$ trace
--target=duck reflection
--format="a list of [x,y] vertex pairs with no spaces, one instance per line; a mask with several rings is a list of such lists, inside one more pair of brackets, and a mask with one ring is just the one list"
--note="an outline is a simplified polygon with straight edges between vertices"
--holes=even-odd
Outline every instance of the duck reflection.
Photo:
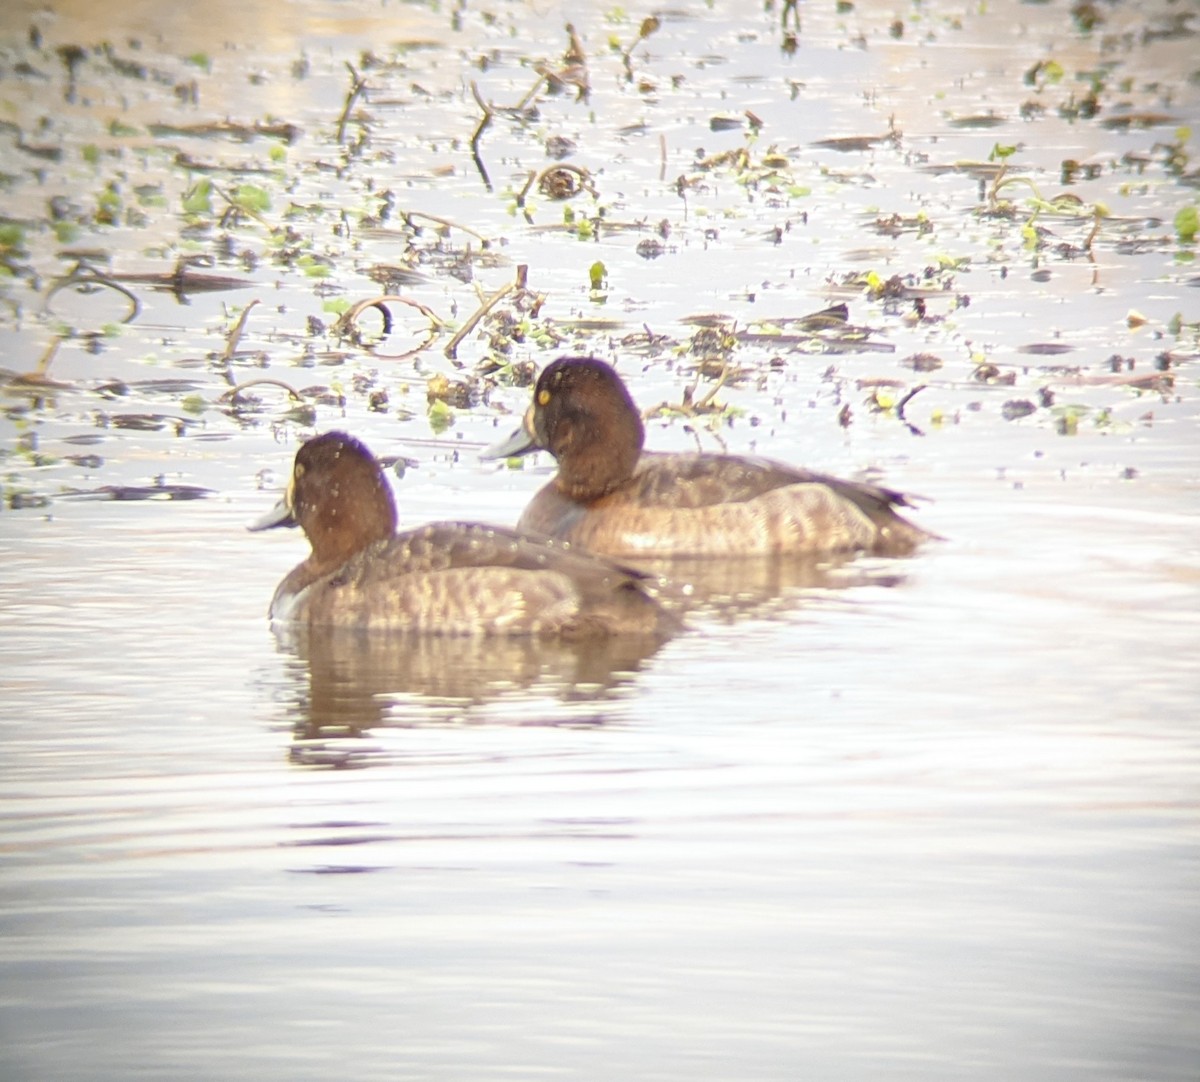
[[362,762],[340,762],[345,753],[329,746],[332,740],[359,738],[380,727],[403,728],[421,725],[511,722],[519,724],[602,725],[616,714],[635,677],[666,641],[665,635],[622,635],[582,641],[528,637],[449,636],[381,634],[353,629],[283,625],[273,629],[281,652],[294,656],[307,678],[295,698],[293,759],[335,765],[366,765]]
[[[638,675],[669,640],[669,635],[612,636],[582,641],[543,638],[385,634],[356,629],[279,625],[273,629],[280,651],[295,659],[300,682],[294,698],[292,760],[306,765],[363,766],[380,759],[379,749],[362,742],[373,730],[435,725],[494,724],[600,726],[620,718]],[[743,619],[782,618],[829,594],[864,587],[889,588],[904,582],[903,560],[781,557],[724,560],[700,559],[638,563],[646,571],[662,577],[659,597],[683,618],[684,633],[695,634]]]
[[872,559],[846,554],[820,556],[782,555],[725,559],[687,558],[631,561],[632,566],[670,583],[675,605],[683,608],[688,626],[700,628],[705,620],[732,621],[739,618],[763,618],[785,614],[829,592],[869,586],[888,588],[904,583],[904,558]]

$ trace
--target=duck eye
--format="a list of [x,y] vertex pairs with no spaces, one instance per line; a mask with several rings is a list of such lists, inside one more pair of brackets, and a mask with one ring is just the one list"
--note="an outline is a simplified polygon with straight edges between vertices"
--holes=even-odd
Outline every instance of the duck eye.
[[295,466],[294,475],[296,481],[300,480],[303,476],[305,472],[305,466],[298,462]]
[[551,393],[546,389],[541,389],[537,395],[537,401],[540,406],[544,407],[549,403],[552,397]]

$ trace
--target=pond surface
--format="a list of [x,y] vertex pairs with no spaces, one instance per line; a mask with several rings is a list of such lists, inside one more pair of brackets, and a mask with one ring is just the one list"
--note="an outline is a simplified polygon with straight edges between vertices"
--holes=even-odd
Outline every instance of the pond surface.
[[[94,6],[17,1],[0,15],[0,368],[0,615],[0,1075],[6,1079],[876,1079],[1195,1080],[1200,1059],[1200,277],[1187,213],[1197,207],[1200,10],[1189,4],[801,5],[798,30],[790,9],[685,2],[656,13],[581,5],[264,3]],[[817,569],[750,566],[720,584],[728,596],[656,650],[430,642],[356,648],[273,635],[264,613],[276,582],[304,553],[303,539],[244,530],[277,496],[299,443],[313,432],[345,427],[393,459],[403,524],[462,517],[511,523],[552,468],[544,456],[513,471],[477,456],[526,406],[532,372],[565,351],[614,359],[649,418],[650,445],[765,454],[929,496],[914,517],[945,538],[906,560],[861,559]],[[339,323],[356,303],[400,296]]]

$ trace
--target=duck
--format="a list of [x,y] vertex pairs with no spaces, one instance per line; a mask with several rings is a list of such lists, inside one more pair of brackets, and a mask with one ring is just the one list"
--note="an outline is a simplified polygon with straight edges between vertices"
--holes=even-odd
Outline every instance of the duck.
[[272,622],[331,628],[444,635],[561,636],[571,640],[623,634],[666,634],[676,622],[655,595],[656,579],[643,572],[528,532],[475,522],[434,522],[397,534],[397,511],[392,489],[379,462],[360,440],[335,430],[308,439],[296,453],[289,484],[277,505],[248,527],[255,531],[299,525],[311,547],[310,555],[285,576],[276,589],[268,613]]
[[557,474],[535,494],[519,518],[517,529],[535,532],[618,559],[787,555],[816,556],[859,553],[893,556],[909,554],[934,535],[902,516],[897,508],[913,506],[909,495],[874,484],[847,480],[764,458],[715,453],[657,453],[644,450],[644,424],[625,383],[611,365],[597,357],[559,357],[541,371],[521,428],[485,450],[484,458],[511,458],[537,450],[547,450],[557,461]]

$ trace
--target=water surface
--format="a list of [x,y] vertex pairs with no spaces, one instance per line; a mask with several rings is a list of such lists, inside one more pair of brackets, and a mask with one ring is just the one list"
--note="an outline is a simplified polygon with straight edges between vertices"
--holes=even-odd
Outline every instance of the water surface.
[[[60,335],[46,385],[5,387],[0,535],[0,852],[0,1074],[9,1079],[248,1078],[1194,1079],[1200,1058],[1200,728],[1200,530],[1195,251],[1172,223],[1196,198],[1194,167],[1168,150],[1199,119],[1194,7],[1106,5],[1090,30],[1063,4],[806,6],[793,51],[774,11],[681,4],[622,62],[643,14],[507,3],[490,10],[388,4],[362,12],[314,1],[238,7],[224,19],[151,5],[93,17],[68,5],[8,5],[0,71],[7,257],[0,366],[27,374]],[[456,516],[513,522],[551,463],[509,471],[476,457],[528,401],[512,362],[538,367],[567,349],[616,358],[642,406],[700,400],[728,361],[713,413],[657,415],[647,426],[654,447],[754,451],[928,495],[916,517],[945,538],[907,560],[859,559],[802,582],[748,574],[737,605],[702,613],[661,648],[598,655],[512,644],[425,643],[397,651],[277,638],[264,621],[273,585],[304,554],[301,537],[244,531],[275,497],[305,436],[340,426],[412,464],[395,483],[403,525]],[[542,307],[509,310],[527,331],[489,322],[447,358],[448,329],[415,357],[424,322],[395,305],[400,328],[374,351],[331,330],[342,306],[391,290],[423,303],[456,328],[524,263]],[[561,67],[570,20],[586,52],[591,94],[540,95],[537,116],[498,115],[470,153],[481,100],[515,106],[535,83],[534,62]],[[517,195],[558,134],[597,189],[568,203],[599,232],[581,237],[558,201]],[[83,252],[141,302],[129,325],[114,290],[45,299]],[[257,217],[183,211],[204,176],[228,194],[250,184],[269,197]],[[173,294],[127,276],[171,273],[182,255],[241,288]],[[436,375],[471,384],[474,401],[431,410],[427,382]],[[293,139],[194,130],[222,122],[297,125]],[[794,319],[841,302],[848,322],[803,334]],[[231,404],[232,384],[262,376],[301,392],[258,385],[258,404]],[[368,83],[338,139],[350,64]],[[993,193],[998,143],[1022,181]],[[228,334],[250,300],[258,301],[227,361]],[[900,293],[872,292],[867,273],[900,277]],[[71,95],[62,46],[83,49]],[[112,184],[121,204],[113,224],[97,217]],[[1034,207],[1072,193],[1085,209]],[[1096,202],[1109,214],[1088,248]],[[1098,87],[1094,117],[1076,107]]]

